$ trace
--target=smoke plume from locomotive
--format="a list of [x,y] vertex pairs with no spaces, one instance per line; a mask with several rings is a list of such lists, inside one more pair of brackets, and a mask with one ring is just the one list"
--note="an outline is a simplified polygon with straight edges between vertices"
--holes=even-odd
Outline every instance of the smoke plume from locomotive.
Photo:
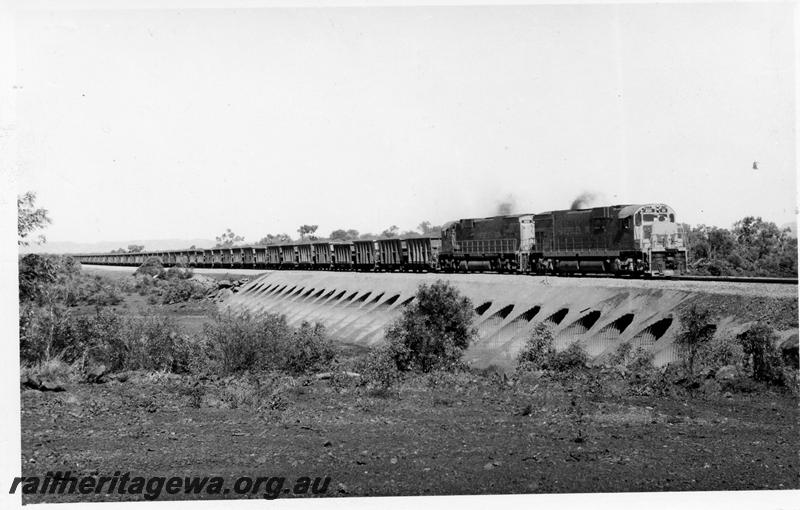
[[596,194],[589,192],[583,192],[574,199],[571,204],[570,207],[571,210],[583,209],[591,205],[596,199]]
[[498,202],[496,209],[496,215],[508,215],[513,214],[517,211],[516,200],[513,195],[509,195],[502,200],[503,201]]

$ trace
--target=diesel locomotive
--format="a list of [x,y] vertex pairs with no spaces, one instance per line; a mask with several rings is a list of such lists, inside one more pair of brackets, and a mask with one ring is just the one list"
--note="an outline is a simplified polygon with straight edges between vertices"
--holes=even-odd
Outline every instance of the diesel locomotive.
[[666,204],[653,203],[640,205],[623,205],[463,219],[445,224],[438,236],[422,235],[343,241],[323,240],[285,243],[277,245],[130,253],[82,254],[75,256],[83,264],[138,265],[155,256],[166,266],[181,265],[193,267],[228,268],[386,271],[500,272],[544,274],[573,274],[606,273],[618,275],[663,276],[682,274],[686,271],[686,248],[684,234],[673,209]]

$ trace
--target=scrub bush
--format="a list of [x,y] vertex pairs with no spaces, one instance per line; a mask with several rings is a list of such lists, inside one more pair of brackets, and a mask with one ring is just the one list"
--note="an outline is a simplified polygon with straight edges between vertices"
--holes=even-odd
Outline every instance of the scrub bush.
[[416,293],[414,301],[405,308],[401,316],[388,326],[385,337],[389,347],[389,355],[395,362],[399,370],[416,370],[427,372],[436,369],[451,370],[461,366],[461,359],[463,352],[477,335],[472,323],[474,312],[472,303],[451,284],[441,279],[430,285],[421,284]]

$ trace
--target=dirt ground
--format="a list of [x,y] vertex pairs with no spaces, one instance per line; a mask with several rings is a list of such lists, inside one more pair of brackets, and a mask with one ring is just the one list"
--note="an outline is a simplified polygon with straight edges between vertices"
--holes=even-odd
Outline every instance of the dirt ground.
[[[274,409],[228,408],[214,398],[215,385],[211,382],[199,408],[193,407],[178,378],[142,377],[99,385],[77,384],[62,393],[22,392],[22,475],[41,475],[43,471],[67,470],[84,475],[131,471],[132,476],[224,476],[231,482],[237,476],[331,477],[329,496],[476,494],[774,489],[798,489],[798,402],[786,395],[750,395],[686,400],[612,396],[577,396],[546,384],[538,388],[516,389],[480,376],[453,384],[432,385],[422,378],[406,382],[398,396],[371,396],[333,387],[329,381],[307,378],[281,392],[281,405]],[[102,494],[86,496],[31,496],[30,502],[142,498]],[[181,494],[161,499],[204,497]],[[230,494],[224,497],[261,497]]]
[[[223,476],[230,485],[236,477],[332,477],[325,496],[360,496],[782,489],[800,489],[798,401],[787,392],[768,390],[746,394],[698,395],[694,398],[630,397],[620,391],[565,385],[547,380],[511,385],[499,379],[474,373],[443,380],[420,375],[407,380],[396,394],[374,395],[331,380],[309,377],[285,378],[276,383],[273,401],[261,406],[235,406],[222,397],[231,380],[200,380],[201,391],[192,393],[196,380],[165,374],[134,374],[125,382],[113,381],[103,384],[74,383],[59,393],[22,390],[22,476],[43,476],[46,471],[70,471],[75,475],[111,475],[117,470],[135,476]],[[199,331],[213,305],[197,301],[164,308],[192,331]],[[141,500],[142,495],[25,495],[25,502]],[[263,498],[263,494],[229,494],[220,495],[162,494],[159,499],[224,498]],[[129,296],[117,311],[135,314],[140,296]]]

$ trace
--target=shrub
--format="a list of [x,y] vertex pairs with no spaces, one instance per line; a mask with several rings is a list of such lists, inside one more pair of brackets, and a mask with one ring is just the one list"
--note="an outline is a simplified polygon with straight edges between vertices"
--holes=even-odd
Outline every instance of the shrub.
[[200,299],[205,295],[206,289],[201,285],[188,279],[177,279],[173,280],[166,280],[159,286],[162,291],[161,295],[163,304],[169,304],[187,301],[191,299]]
[[149,257],[135,272],[136,275],[142,274],[143,275],[148,275],[154,277],[163,278],[166,274],[163,266],[159,258],[155,257]]
[[165,276],[167,279],[174,280],[188,279],[193,276],[193,272],[191,268],[188,268],[182,264],[177,264],[166,270]]
[[83,347],[76,340],[74,321],[68,310],[64,306],[57,304],[51,304],[47,306],[39,306],[21,303],[19,331],[20,341],[20,360],[24,363],[35,363],[53,358],[57,356],[68,361],[76,359],[83,352]]
[[369,390],[380,394],[384,394],[401,380],[401,375],[394,357],[394,353],[389,345],[384,345],[372,349],[368,355],[359,363],[355,370],[361,374],[359,382],[362,386],[366,386]]
[[126,322],[122,317],[108,310],[99,309],[94,316],[77,317],[74,324],[76,346],[85,352],[89,358],[107,365],[112,370],[119,370],[125,368],[128,355],[128,347],[126,343],[126,334],[128,330]]
[[551,327],[546,324],[540,322],[535,325],[528,338],[525,345],[517,356],[518,370],[540,370],[545,369],[549,361],[555,353],[554,345],[554,337]]
[[230,310],[213,316],[212,320],[204,325],[205,340],[213,370],[223,374],[232,374],[245,371],[262,370],[279,367],[283,356],[282,348],[285,340],[290,336],[290,329],[286,322],[285,316],[271,314],[260,317],[254,317],[247,312],[240,314],[234,314]]
[[545,368],[551,371],[558,372],[569,372],[584,368],[588,362],[588,355],[583,347],[577,341],[571,343],[565,350],[555,353],[546,361]]
[[775,383],[781,383],[783,378],[781,357],[776,345],[778,338],[773,329],[768,325],[759,321],[737,337],[742,346],[743,351],[749,362],[753,380]]
[[532,330],[525,345],[517,356],[517,372],[522,372],[534,370],[544,370],[552,372],[570,372],[585,366],[589,358],[584,348],[577,342],[571,343],[565,350],[557,352],[554,347],[554,338],[551,327],[543,323],[537,323]]
[[190,373],[194,367],[199,365],[203,357],[203,351],[198,343],[191,340],[187,335],[183,334],[180,327],[174,318],[153,314],[126,321],[124,329],[125,357],[123,364],[126,369],[134,370],[139,369],[171,372],[176,373]]
[[332,342],[326,335],[323,325],[313,325],[304,321],[301,326],[292,333],[284,350],[285,360],[283,364],[283,368],[293,374],[299,374],[318,371],[330,365],[335,356],[336,352]]
[[702,368],[715,370],[724,366],[731,365],[742,365],[744,362],[745,354],[740,341],[736,337],[727,336],[714,337],[698,350],[696,363]]
[[463,352],[476,336],[476,331],[472,324],[474,314],[472,302],[466,297],[462,296],[454,286],[439,279],[431,285],[423,284],[418,288],[414,301],[404,309],[403,314],[387,328],[386,339],[390,347],[390,354],[399,370],[419,370],[426,372],[435,369],[452,369],[460,365]]
[[684,364],[687,369],[690,376],[694,376],[694,370],[695,360],[698,354],[706,343],[712,338],[716,329],[716,325],[710,324],[710,314],[708,310],[694,304],[680,314],[680,329],[675,339],[675,343]]

